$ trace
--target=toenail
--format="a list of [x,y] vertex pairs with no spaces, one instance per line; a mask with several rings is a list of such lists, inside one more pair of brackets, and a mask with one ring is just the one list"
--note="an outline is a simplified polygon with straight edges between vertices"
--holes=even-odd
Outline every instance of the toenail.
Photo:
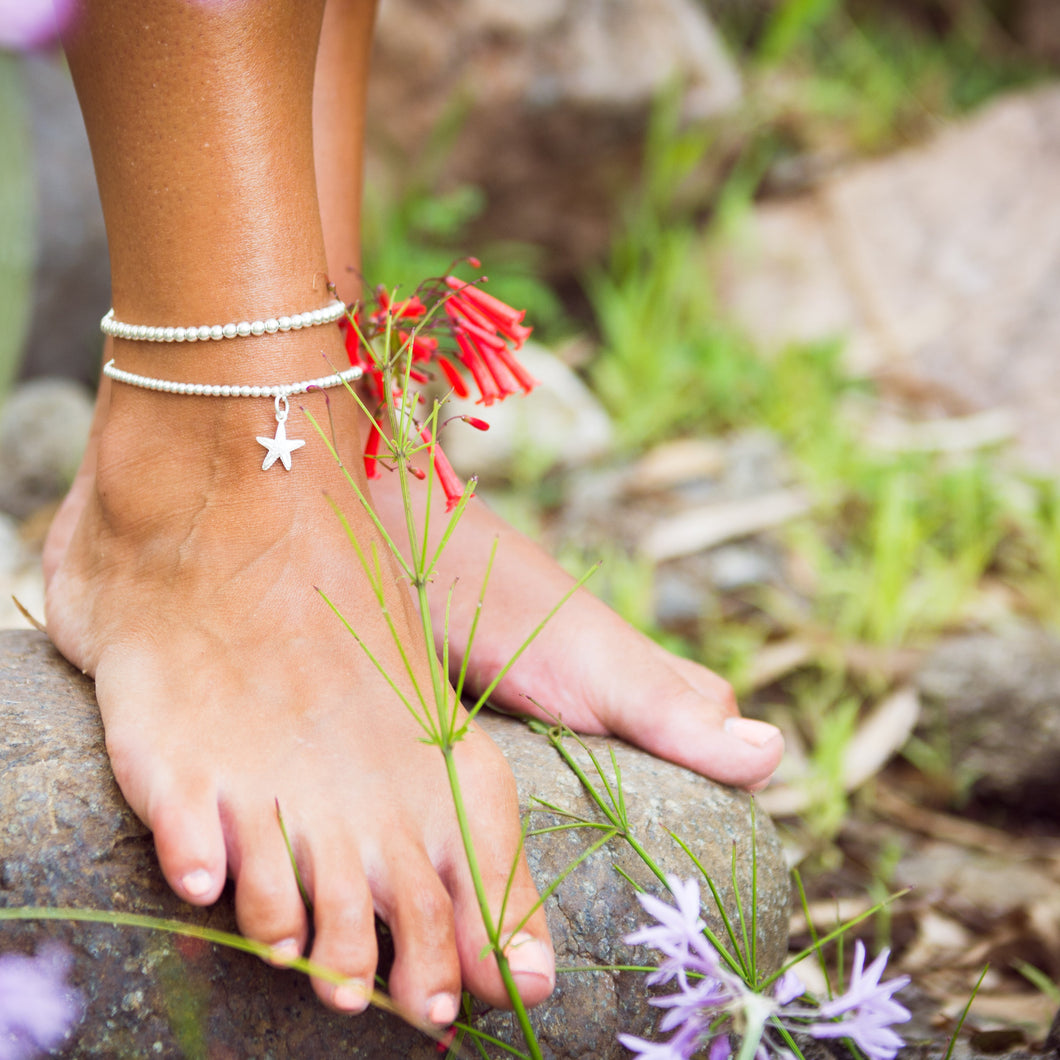
[[301,955],[301,949],[296,939],[286,939],[272,946],[269,958],[273,964],[281,966],[289,965]]
[[455,1021],[459,1010],[459,999],[450,994],[437,994],[427,1002],[427,1021],[438,1026],[447,1026]]
[[527,932],[517,932],[511,939],[505,948],[505,953],[512,973],[517,976],[522,975],[532,976],[544,979],[553,987],[555,982],[555,973],[554,960],[550,949],[538,939]]
[[355,1013],[361,1013],[368,1007],[370,992],[362,980],[350,980],[335,987],[332,997],[332,1001],[335,1007],[346,1012]]
[[197,869],[187,874],[182,878],[181,883],[185,892],[192,897],[199,898],[209,893],[213,886],[213,879],[210,873],[204,869]]
[[739,717],[729,717],[724,724],[724,731],[746,743],[757,748],[761,748],[775,739],[781,738],[781,731],[772,724],[754,719]]

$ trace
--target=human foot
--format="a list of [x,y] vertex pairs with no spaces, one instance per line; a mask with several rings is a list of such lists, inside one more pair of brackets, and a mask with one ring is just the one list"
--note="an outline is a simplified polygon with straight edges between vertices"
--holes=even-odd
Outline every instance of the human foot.
[[[441,755],[419,741],[422,731],[313,589],[319,584],[410,694],[410,685],[324,490],[340,501],[351,494],[334,461],[293,407],[289,435],[307,439],[291,471],[261,471],[262,449],[254,443],[273,414],[258,401],[180,397],[115,386],[98,437],[98,469],[93,480],[89,464],[51,544],[46,606],[49,632],[69,661],[94,676],[115,776],[134,810],[153,831],[163,872],[179,895],[196,905],[212,903],[231,874],[240,929],[287,958],[305,947],[309,928],[276,819],[277,798],[314,908],[313,959],[347,977],[349,990],[314,980],[318,995],[340,1011],[360,1010],[375,967],[374,911],[391,926],[397,951],[389,986],[396,1001],[418,1018],[442,1024],[453,1018],[461,984],[494,1005],[507,1002],[495,965],[481,957],[485,936],[462,850]],[[498,909],[520,841],[513,781],[499,751],[475,728],[455,753],[492,907]],[[552,990],[552,956],[540,909],[525,927],[535,940],[510,951],[524,1001],[539,1002]],[[506,918],[513,927],[537,900],[524,861],[518,861]],[[337,395],[331,402],[347,457],[358,451],[356,418]],[[392,618],[415,646],[409,603],[394,578],[388,601]],[[342,504],[361,543],[377,540],[362,513]],[[149,356],[122,342],[123,367],[145,371]],[[414,671],[423,680],[426,653],[413,649]],[[324,398],[312,394],[305,402],[321,418]],[[288,367],[282,377],[322,374]]]
[[[783,738],[773,725],[740,717],[731,685],[706,668],[667,651],[636,630],[585,589],[577,589],[513,666],[490,698],[502,708],[548,720],[558,716],[570,728],[582,734],[615,735],[650,752],[723,782],[756,790],[768,782],[783,755]],[[485,689],[540,622],[573,586],[574,580],[540,548],[474,498],[443,553],[429,594],[436,628],[440,630],[449,607],[449,651],[454,672],[462,662],[494,541],[498,546],[468,664],[468,688]],[[396,475],[386,473],[372,483],[373,499],[385,525],[397,529],[402,518]],[[440,504],[432,505],[433,535],[437,539],[445,522]],[[425,489],[421,483],[415,494],[421,514],[425,507]]]

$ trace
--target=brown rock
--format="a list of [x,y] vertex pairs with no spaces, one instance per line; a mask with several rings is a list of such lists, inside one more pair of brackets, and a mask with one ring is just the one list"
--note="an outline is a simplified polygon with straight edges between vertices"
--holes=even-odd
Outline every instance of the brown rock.
[[768,345],[833,336],[845,337],[857,367],[899,378],[905,390],[936,397],[949,413],[1003,407],[1017,412],[1022,458],[1035,469],[1054,471],[1060,454],[1060,360],[1054,355],[1060,339],[1060,198],[1054,193],[1060,160],[1060,88],[1053,86],[998,101],[971,118],[943,130],[929,143],[842,171],[807,198],[768,207],[753,216],[739,256],[730,259],[726,298],[755,336]]
[[[0,723],[4,732],[0,793],[0,906],[67,906],[140,912],[235,931],[230,893],[207,911],[184,905],[170,892],[157,867],[149,835],[122,801],[107,764],[91,682],[72,670],[39,633],[0,632]],[[298,973],[277,970],[239,952],[132,929],[102,925],[0,923],[0,947],[28,951],[44,936],[60,938],[75,951],[75,981],[88,997],[87,1013],[67,1056],[350,1057],[437,1057],[435,1045],[393,1017],[373,1010],[355,1019],[327,1013]],[[615,746],[634,831],[667,870],[689,875],[693,868],[663,831],[669,826],[680,832],[716,876],[726,897],[732,844],[736,844],[743,896],[750,896],[749,798],[616,743],[593,739],[597,755]],[[658,886],[626,844],[616,840],[583,863],[563,881],[546,906],[561,966],[645,960],[618,941],[639,919],[639,908],[615,865],[656,891]],[[619,1030],[650,1035],[656,1011],[648,1007],[640,978],[632,973],[588,972],[562,975],[555,997],[532,1014],[548,1058],[625,1056],[614,1038]],[[482,722],[505,751],[516,775],[525,808],[532,793],[582,815],[596,814],[547,740],[509,719],[491,716]],[[780,848],[768,820],[758,819],[758,898],[759,958],[762,968],[775,968],[785,952],[788,884]],[[581,829],[528,838],[528,857],[539,887],[545,886],[600,833]],[[507,1014],[488,1013],[481,1022],[486,1029],[514,1041]],[[548,825],[551,816],[533,814],[533,827]]]
[[676,84],[683,85],[683,109],[688,117],[702,118],[729,109],[740,97],[740,80],[702,6],[692,0],[582,0],[577,4],[515,0],[388,0],[381,6],[370,95],[369,137],[374,163],[388,173],[386,187],[403,178],[412,160],[424,154],[441,119],[459,114],[460,126],[436,173],[443,186],[469,183],[484,190],[487,204],[475,238],[524,240],[545,247],[551,268],[567,268],[607,249],[615,195],[637,171],[649,113],[660,92]]
[[939,644],[925,660],[917,679],[927,713],[929,738],[943,723],[952,764],[974,785],[975,792],[983,797],[1057,818],[1056,785],[1060,764],[1060,639],[1037,630],[1019,630],[1002,634],[981,633],[948,639]]

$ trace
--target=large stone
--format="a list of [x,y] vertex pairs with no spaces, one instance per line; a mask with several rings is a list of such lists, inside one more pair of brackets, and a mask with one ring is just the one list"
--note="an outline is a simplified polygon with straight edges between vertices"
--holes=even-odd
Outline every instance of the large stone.
[[[411,160],[426,156],[443,186],[471,183],[485,191],[486,210],[476,228],[476,239],[521,239],[546,249],[549,268],[569,268],[599,254],[607,247],[614,217],[615,197],[638,174],[649,115],[661,92],[679,89],[685,117],[711,117],[733,106],[742,94],[739,77],[703,7],[694,0],[581,0],[577,4],[518,0],[386,0],[381,6],[369,103],[369,139],[373,161],[387,174],[388,185],[405,178]],[[444,117],[452,127],[454,115],[460,124],[440,160],[436,130]]]
[[1027,629],[1002,633],[979,633],[948,639],[939,644],[924,661],[917,679],[926,711],[928,739],[941,730],[946,733],[946,748],[955,770],[963,772],[980,796],[1033,812],[1042,812],[1057,818],[1056,788],[1060,765],[1060,640],[1039,630]]
[[44,506],[60,499],[70,486],[85,449],[93,415],[92,396],[82,384],[61,378],[44,378],[19,384],[0,408],[0,510],[24,518]]
[[474,474],[483,483],[509,479],[514,469],[537,474],[556,466],[572,468],[593,462],[606,455],[613,445],[613,428],[606,410],[573,370],[552,353],[536,344],[528,344],[519,353],[520,363],[539,384],[529,394],[482,409],[472,398],[451,398],[443,408],[444,419],[466,414],[486,419],[490,430],[482,432],[456,422],[446,430],[441,444],[457,471],[467,478]]
[[1060,312],[1060,199],[1055,190],[1060,161],[1060,85],[999,100],[974,117],[944,129],[928,143],[838,173],[808,197],[763,208],[752,215],[739,251],[728,258],[725,298],[752,332],[766,346],[836,336],[844,337],[856,368],[891,378],[904,392],[951,414],[1000,407],[1015,411],[1022,458],[1033,468],[1053,472],[1060,457]]
[[[44,637],[34,632],[0,632],[0,723],[5,739],[0,755],[0,906],[44,905],[127,910],[234,931],[230,892],[208,911],[185,906],[169,891],[155,863],[150,836],[125,805],[110,775],[91,683],[60,659]],[[0,947],[28,951],[45,936],[63,940],[75,953],[74,981],[87,996],[87,1013],[67,1056],[168,1056],[333,1058],[437,1057],[435,1045],[393,1017],[373,1010],[358,1018],[341,1018],[320,1007],[300,974],[273,969],[242,953],[141,931],[101,925],[0,923]],[[715,877],[732,915],[731,857],[735,845],[739,884],[745,905],[751,898],[750,798],[617,743],[594,739],[587,742],[604,760],[613,745],[622,774],[631,828],[665,869],[688,877],[694,869],[664,830],[671,827],[682,835]],[[546,906],[560,966],[643,962],[650,956],[623,946],[619,939],[642,918],[631,889],[615,866],[658,893],[659,884],[623,841],[612,841],[566,877]],[[642,979],[634,973],[584,971],[561,975],[555,997],[532,1013],[547,1058],[627,1056],[614,1039],[619,1030],[650,1035],[657,1012],[647,1005]],[[489,715],[482,723],[503,748],[515,772],[524,810],[535,795],[584,816],[598,816],[549,742],[511,719]],[[759,966],[775,969],[785,952],[788,882],[778,842],[769,822],[759,815],[757,832]],[[528,837],[528,858],[539,887],[544,887],[600,833],[581,829]],[[481,1026],[505,1038],[511,1034],[510,1016],[488,1012]],[[534,827],[557,823],[552,814],[534,812]]]
[[66,375],[90,383],[97,377],[101,344],[98,322],[109,306],[110,285],[107,241],[88,142],[70,77],[60,53],[29,55],[21,59],[33,146],[33,171],[36,193],[36,257],[33,287],[33,305],[21,372],[24,377]]

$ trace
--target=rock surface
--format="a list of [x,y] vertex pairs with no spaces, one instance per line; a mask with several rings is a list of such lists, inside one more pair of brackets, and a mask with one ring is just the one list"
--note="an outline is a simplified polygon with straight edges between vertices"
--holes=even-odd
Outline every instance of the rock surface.
[[508,478],[513,467],[538,473],[557,466],[574,467],[591,462],[607,454],[613,445],[613,428],[606,410],[573,370],[549,351],[531,342],[519,352],[519,361],[539,385],[528,394],[494,405],[485,411],[471,399],[451,398],[443,409],[444,418],[465,414],[485,418],[490,426],[486,433],[455,423],[443,435],[444,450],[458,472],[465,476],[475,475],[483,482]]
[[943,641],[924,662],[917,681],[927,710],[944,719],[953,765],[973,780],[977,795],[1057,817],[1056,786],[1060,766],[1060,640],[1034,629],[1003,634],[975,634]]
[[926,144],[840,172],[809,197],[761,208],[753,214],[740,250],[727,261],[726,300],[758,340],[767,345],[843,336],[854,366],[893,379],[907,397],[919,398],[953,414],[1003,406],[1017,413],[1021,456],[1030,467],[1052,473],[1060,456],[1060,360],[1055,355],[1060,338],[1060,199],[1054,189],[1060,162],[1060,87],[1052,86],[996,102],[968,120],[946,129]]
[[0,510],[21,518],[28,516],[43,506],[61,499],[72,482],[87,442],[93,413],[92,397],[85,387],[68,379],[42,378],[19,384],[0,408]]
[[369,139],[375,164],[400,182],[409,169],[409,160],[427,154],[432,134],[443,117],[460,121],[451,146],[436,168],[443,185],[469,183],[484,190],[488,204],[477,230],[490,238],[527,240],[546,249],[551,268],[569,268],[605,250],[614,216],[614,193],[638,171],[642,142],[651,109],[661,91],[681,85],[684,113],[697,119],[722,112],[740,99],[740,79],[702,5],[692,0],[581,0],[577,5],[554,0],[470,0],[388,0],[381,6],[369,106]]
[[105,230],[86,133],[67,69],[59,53],[24,56],[20,61],[28,106],[33,152],[33,174],[36,193],[36,260],[33,285],[33,306],[21,372],[24,377],[66,375],[91,384],[98,374],[100,347],[99,320],[108,308],[110,297],[109,262]]
[[[156,866],[149,835],[124,804],[110,775],[91,683],[72,670],[37,632],[0,632],[0,726],[4,734],[0,788],[0,906],[69,906],[136,911],[234,931],[231,894],[207,911],[185,906],[169,891]],[[74,981],[88,996],[88,1012],[65,1056],[168,1056],[332,1058],[436,1057],[436,1046],[394,1018],[374,1011],[347,1020],[324,1011],[298,973],[275,970],[248,956],[199,943],[102,925],[0,923],[2,947],[28,951],[45,937],[60,938],[75,951]],[[690,876],[693,866],[664,833],[667,826],[679,831],[714,874],[731,912],[730,857],[735,843],[743,899],[751,895],[750,799],[616,743],[632,828],[666,870]],[[659,886],[626,845],[615,840],[564,879],[546,907],[561,966],[647,960],[647,953],[627,950],[618,940],[640,920],[639,906],[614,864],[651,889]],[[632,973],[585,972],[561,975],[557,993],[533,1014],[548,1058],[626,1056],[614,1037],[619,1030],[650,1035],[657,1012],[647,1005],[640,977]],[[546,740],[509,719],[491,716],[482,721],[504,750],[515,772],[524,810],[534,794],[586,816],[593,812],[577,781]],[[776,968],[785,951],[788,881],[777,838],[767,820],[758,819],[758,921],[760,966]],[[566,831],[528,839],[528,860],[540,888],[597,836],[597,832]],[[487,1013],[482,1028],[506,1037],[511,1022],[505,1013]],[[534,812],[533,827],[547,826],[553,816]],[[606,755],[608,741],[589,740],[597,754]]]

